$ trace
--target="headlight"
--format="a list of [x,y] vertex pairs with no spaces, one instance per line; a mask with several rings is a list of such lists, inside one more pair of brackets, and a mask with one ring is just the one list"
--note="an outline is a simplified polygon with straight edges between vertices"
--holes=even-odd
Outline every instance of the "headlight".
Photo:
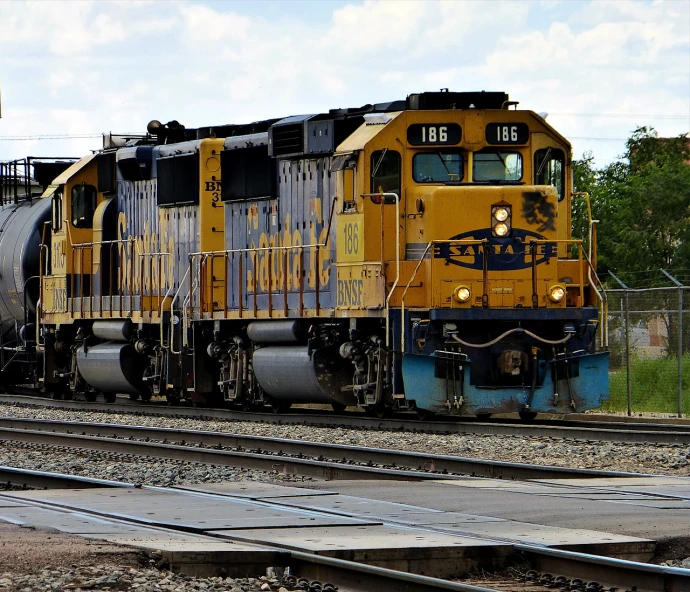
[[499,207],[495,209],[494,213],[494,217],[497,221],[502,222],[506,221],[509,216],[509,212],[507,208],[503,207]]
[[512,223],[511,205],[502,205],[498,204],[491,207],[491,227],[493,236],[502,238],[510,235]]
[[461,285],[456,287],[453,293],[453,296],[457,302],[463,303],[467,302],[470,298],[471,292],[470,288],[466,286]]
[[548,290],[548,295],[550,300],[556,303],[562,301],[565,296],[566,292],[565,288],[560,285],[553,285]]
[[494,226],[494,234],[499,237],[503,237],[507,236],[509,232],[509,228],[507,224],[506,223],[500,222]]

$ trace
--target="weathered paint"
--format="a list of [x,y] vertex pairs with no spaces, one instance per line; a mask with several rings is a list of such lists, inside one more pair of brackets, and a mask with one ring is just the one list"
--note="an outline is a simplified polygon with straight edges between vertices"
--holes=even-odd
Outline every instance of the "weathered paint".
[[415,401],[417,408],[441,414],[456,414],[507,413],[525,411],[544,413],[558,413],[581,412],[588,409],[597,408],[608,398],[608,367],[609,351],[593,354],[572,354],[567,358],[579,363],[579,376],[568,380],[559,376],[556,382],[553,378],[553,362],[541,362],[540,369],[542,384],[536,387],[530,406],[526,409],[530,391],[529,386],[505,386],[498,388],[479,388],[470,383],[470,360],[459,363],[456,370],[459,379],[453,388],[453,382],[436,375],[437,356],[432,355],[404,354],[402,367],[406,398]]
[[[318,281],[319,309],[331,309],[334,305],[332,294],[335,281],[332,264],[335,227],[332,223],[330,237],[328,230],[335,194],[335,178],[329,171],[330,157],[295,161],[278,161],[279,198],[225,203],[226,249],[240,252],[228,253],[227,274],[229,281],[227,309],[233,312],[239,312],[240,297],[244,318],[253,318],[255,297],[257,311],[268,311],[270,298],[270,316],[284,316],[286,295],[289,316],[300,316],[300,289],[303,309],[315,310]],[[240,278],[240,257],[242,274]]]

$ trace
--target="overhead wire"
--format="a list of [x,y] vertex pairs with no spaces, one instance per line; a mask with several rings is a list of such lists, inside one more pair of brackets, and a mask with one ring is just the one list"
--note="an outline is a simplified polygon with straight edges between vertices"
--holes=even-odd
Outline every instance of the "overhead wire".
[[56,134],[54,135],[45,135],[23,136],[0,136],[0,141],[15,141],[38,140],[52,140],[75,139],[83,139],[98,138],[102,137],[102,134]]

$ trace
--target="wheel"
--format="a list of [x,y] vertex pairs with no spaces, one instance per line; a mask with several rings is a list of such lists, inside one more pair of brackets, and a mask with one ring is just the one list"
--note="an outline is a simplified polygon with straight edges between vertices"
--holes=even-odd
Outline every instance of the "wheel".
[[134,400],[132,401],[138,400],[139,396],[139,394],[137,393],[130,393],[129,396],[130,400]]
[[152,397],[152,394],[150,393],[142,393],[141,396],[141,401],[143,402],[147,402],[151,401]]
[[114,393],[108,393],[104,394],[104,399],[106,403],[113,403],[116,401],[117,395]]
[[93,392],[87,392],[84,394],[86,401],[91,402],[95,402],[97,399],[97,393]]
[[490,413],[476,413],[476,418],[482,421],[488,420],[493,415]]
[[53,391],[51,396],[53,400],[71,400],[72,396],[71,390],[67,387],[59,387],[54,391]]
[[291,408],[291,403],[287,402],[279,401],[271,401],[271,409],[274,414],[281,414],[286,412]]
[[520,419],[526,422],[533,421],[537,415],[537,412],[525,411],[524,410],[519,412]]
[[335,413],[341,413],[345,411],[346,407],[346,405],[337,402],[333,402],[331,405]]
[[384,404],[374,406],[374,413],[377,417],[382,419],[385,418],[389,418],[393,416],[394,412],[392,408],[388,407]]
[[433,419],[435,415],[435,413],[431,411],[425,409],[417,408],[416,411],[417,415],[420,420],[427,421]]

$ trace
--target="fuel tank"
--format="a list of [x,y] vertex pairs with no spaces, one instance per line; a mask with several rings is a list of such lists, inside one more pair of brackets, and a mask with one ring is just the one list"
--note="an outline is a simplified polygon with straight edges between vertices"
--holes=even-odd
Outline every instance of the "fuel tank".
[[293,403],[308,403],[354,405],[357,401],[351,391],[343,392],[341,386],[352,382],[352,370],[347,368],[338,354],[337,348],[323,348],[309,352],[307,345],[302,346],[271,346],[258,349],[253,352],[252,364],[255,377],[264,391],[277,400]]
[[77,351],[77,367],[84,380],[99,392],[138,394],[146,393],[147,389],[142,380],[147,358],[136,353],[131,345],[127,343],[107,343],[87,347],[81,346]]
[[44,223],[50,219],[51,211],[51,199],[45,198],[0,206],[0,325],[4,340],[13,339],[15,331],[15,319],[21,327],[24,323],[25,314],[24,307],[25,300],[28,320],[33,320],[40,291],[38,276],[40,260],[40,247]]

